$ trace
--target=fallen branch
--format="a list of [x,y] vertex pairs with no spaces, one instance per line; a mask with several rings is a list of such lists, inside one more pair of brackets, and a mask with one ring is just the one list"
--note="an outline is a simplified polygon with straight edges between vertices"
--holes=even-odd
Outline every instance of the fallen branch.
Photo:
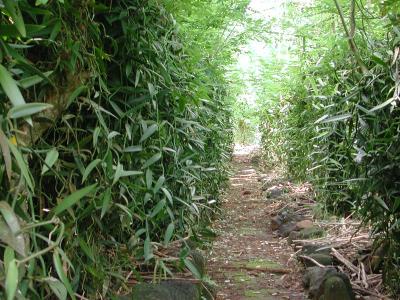
[[323,268],[327,267],[323,265],[318,262],[312,258],[308,256],[301,255],[297,256],[300,257],[300,258],[308,260],[317,266]]
[[352,285],[353,290],[354,290],[363,295],[368,295],[376,297],[379,299],[388,299],[388,298],[378,293],[376,293],[372,291],[365,289],[357,285],[358,284],[351,283]]
[[367,276],[365,270],[364,264],[362,262],[360,263],[361,269],[361,277],[363,284],[364,288],[369,288],[369,285],[367,280]]
[[349,269],[353,272],[356,273],[358,273],[359,269],[355,266],[348,260],[343,256],[334,248],[332,248],[331,251],[332,251],[331,254],[333,256],[346,266]]

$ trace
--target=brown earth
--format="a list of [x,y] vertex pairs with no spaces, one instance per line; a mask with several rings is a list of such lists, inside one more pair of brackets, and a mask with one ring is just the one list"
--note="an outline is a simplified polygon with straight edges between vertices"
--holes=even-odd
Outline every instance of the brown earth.
[[213,228],[218,236],[208,254],[209,264],[209,275],[219,286],[217,299],[221,300],[258,299],[306,299],[301,282],[302,270],[293,256],[293,249],[289,247],[286,240],[275,236],[270,228],[270,219],[277,206],[281,207],[285,205],[282,201],[287,201],[294,198],[306,196],[306,189],[301,187],[295,187],[276,171],[272,171],[262,175],[261,168],[257,166],[257,159],[245,151],[235,155],[232,166],[234,174],[231,178],[222,202],[221,214],[215,222]]

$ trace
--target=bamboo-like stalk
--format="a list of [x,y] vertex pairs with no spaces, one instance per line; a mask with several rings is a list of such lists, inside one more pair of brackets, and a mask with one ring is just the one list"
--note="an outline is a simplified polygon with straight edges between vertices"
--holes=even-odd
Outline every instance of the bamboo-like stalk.
[[350,18],[351,28],[350,32],[346,24],[344,16],[343,11],[338,1],[339,0],[334,0],[335,5],[339,14],[340,18],[342,24],[349,43],[350,49],[355,57],[356,61],[360,68],[363,74],[364,74],[368,73],[368,69],[367,67],[362,60],[358,49],[356,44],[354,40],[355,28],[355,5],[354,0],[351,1],[351,14]]

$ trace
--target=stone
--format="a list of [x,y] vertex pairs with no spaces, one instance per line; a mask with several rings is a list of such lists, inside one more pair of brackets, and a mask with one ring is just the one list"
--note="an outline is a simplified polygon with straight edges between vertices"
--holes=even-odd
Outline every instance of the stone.
[[315,226],[313,227],[304,229],[300,231],[299,231],[297,235],[295,235],[296,239],[302,239],[304,240],[309,239],[318,238],[322,237],[325,233],[323,229]]
[[289,245],[291,245],[292,244],[294,240],[299,240],[300,238],[300,233],[297,231],[292,231],[289,235],[287,239]]
[[296,223],[296,228],[299,230],[310,228],[314,226],[312,221],[310,220],[302,220]]
[[288,236],[288,244],[291,245],[294,240],[304,240],[318,238],[323,237],[325,233],[323,229],[318,227],[313,227],[304,229],[300,231],[292,231]]
[[272,187],[267,190],[267,198],[277,198],[281,196],[285,191],[282,189],[276,187]]
[[351,300],[355,299],[354,294],[352,290],[351,284],[347,276],[343,272],[338,272],[335,268],[331,267],[327,267],[323,268],[319,267],[311,267],[307,268],[305,274],[303,278],[303,283],[304,287],[308,289],[310,299],[321,300],[331,300],[336,299]]
[[273,231],[278,230],[280,226],[284,223],[284,221],[280,215],[278,215],[276,216],[271,218],[270,225],[271,230]]
[[320,288],[326,276],[330,274],[335,274],[337,271],[333,268],[329,267],[327,268],[323,268],[315,266],[316,267],[313,267],[307,268],[303,277],[303,284],[304,288],[308,289],[310,299],[317,299]]
[[200,300],[200,286],[196,284],[190,282],[177,280],[167,280],[157,284],[149,283],[140,283],[134,286],[131,297],[130,299],[135,300],[178,300]]
[[[349,280],[344,280],[343,276],[336,275],[328,277],[324,282],[323,285],[323,300],[335,300],[339,299],[344,300],[351,300],[355,299]],[[322,298],[321,296],[320,299]]]
[[274,230],[278,230],[282,225],[289,223],[295,223],[301,220],[302,217],[300,216],[294,215],[292,212],[284,210],[285,211],[282,211],[277,215],[271,218],[270,224],[271,230],[276,231]]
[[290,232],[296,231],[296,223],[294,222],[290,222],[288,223],[282,224],[278,230],[278,235],[282,237],[287,237],[292,233]]

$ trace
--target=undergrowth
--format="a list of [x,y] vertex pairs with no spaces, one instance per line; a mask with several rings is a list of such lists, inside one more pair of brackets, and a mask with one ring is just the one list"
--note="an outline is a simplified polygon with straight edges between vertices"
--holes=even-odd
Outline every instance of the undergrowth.
[[[222,33],[232,19],[240,20],[248,1],[233,1],[192,3],[186,8],[187,2],[124,0],[117,1],[3,0],[1,5],[0,50],[0,91],[2,99],[0,106],[0,143],[2,152],[0,170],[0,297],[10,299],[46,299],[54,295],[60,299],[84,297],[109,299],[117,291],[129,291],[128,283],[131,277],[141,281],[141,272],[152,272],[155,278],[170,276],[174,271],[188,268],[196,276],[200,275],[189,259],[187,247],[176,248],[176,241],[188,238],[198,241],[211,232],[205,227],[218,201],[218,191],[227,177],[226,164],[230,157],[232,143],[231,116],[228,104],[230,100],[222,69],[244,35],[232,41],[225,39]],[[206,44],[206,34],[198,30],[199,22],[209,29],[209,35],[226,43],[212,49],[212,40]],[[203,7],[220,11],[213,24],[199,13]],[[173,16],[174,9],[191,10],[192,16],[178,22]],[[174,259],[160,255],[160,249],[175,248]]]
[[[400,291],[398,283],[400,227],[399,162],[399,75],[400,9],[398,1],[357,1],[348,2],[338,1],[320,1],[299,8],[294,3],[292,9],[293,22],[290,26],[295,28],[295,36],[290,40],[296,44],[297,65],[290,67],[281,90],[281,99],[264,105],[263,143],[268,156],[278,162],[283,162],[291,175],[298,179],[311,181],[316,190],[317,198],[329,211],[346,215],[353,212],[373,226],[377,247],[385,240],[390,244],[385,255],[384,276],[385,282],[394,294],[398,295]],[[306,15],[307,21],[301,20]]]

